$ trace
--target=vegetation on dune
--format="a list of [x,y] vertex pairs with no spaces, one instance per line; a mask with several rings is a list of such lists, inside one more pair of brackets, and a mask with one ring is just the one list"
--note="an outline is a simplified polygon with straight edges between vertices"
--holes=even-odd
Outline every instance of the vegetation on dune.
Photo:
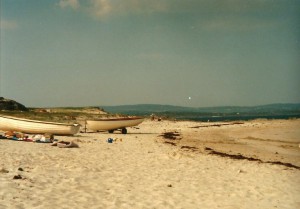
[[73,123],[77,121],[89,119],[94,119],[106,117],[110,117],[117,116],[116,114],[110,114],[96,108],[90,108],[84,107],[80,108],[78,107],[76,108],[49,108],[45,109],[39,108],[29,108],[29,111],[23,112],[25,111],[1,111],[1,114],[4,115],[23,118],[35,120],[46,121],[60,122],[69,123]]

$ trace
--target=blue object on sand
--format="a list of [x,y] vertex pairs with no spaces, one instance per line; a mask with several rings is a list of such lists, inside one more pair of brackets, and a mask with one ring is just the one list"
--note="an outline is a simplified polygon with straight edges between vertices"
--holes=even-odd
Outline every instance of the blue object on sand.
[[113,139],[112,138],[108,138],[107,142],[109,143],[113,143]]

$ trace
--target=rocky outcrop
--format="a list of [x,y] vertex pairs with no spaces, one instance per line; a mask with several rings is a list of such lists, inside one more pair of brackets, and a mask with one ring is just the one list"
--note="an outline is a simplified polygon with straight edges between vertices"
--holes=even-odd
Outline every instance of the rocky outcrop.
[[18,111],[28,111],[28,109],[23,105],[13,100],[2,98],[4,97],[0,97],[0,110],[15,111],[15,110]]

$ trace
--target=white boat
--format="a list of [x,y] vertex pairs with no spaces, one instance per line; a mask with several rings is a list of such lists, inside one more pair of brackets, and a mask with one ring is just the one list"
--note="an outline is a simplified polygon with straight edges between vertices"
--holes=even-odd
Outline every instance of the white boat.
[[143,122],[144,120],[144,118],[138,117],[130,117],[126,118],[115,118],[105,119],[91,120],[87,120],[86,123],[86,128],[90,130],[97,131],[108,131],[112,134],[114,130],[121,129],[123,134],[125,134],[128,132],[127,131],[126,127],[130,127],[135,126]]
[[60,135],[73,135],[79,132],[80,126],[79,124],[69,124],[63,123],[49,122],[20,118],[8,116],[0,115],[0,130],[5,131],[16,131],[24,133],[39,134],[44,134],[46,133]]

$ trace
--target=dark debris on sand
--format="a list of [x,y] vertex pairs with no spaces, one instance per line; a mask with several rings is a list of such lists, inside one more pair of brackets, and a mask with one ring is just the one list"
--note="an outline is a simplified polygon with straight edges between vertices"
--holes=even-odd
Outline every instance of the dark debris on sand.
[[16,175],[12,178],[16,180],[17,179],[22,179],[24,178],[20,175]]
[[164,143],[169,144],[175,146],[176,146],[178,145],[174,142],[165,141]]
[[199,149],[197,147],[191,146],[181,146],[181,149],[185,149],[193,151],[197,151]]
[[278,161],[267,161],[265,162],[260,159],[249,157],[244,156],[240,154],[230,154],[216,151],[211,148],[206,147],[205,150],[210,151],[209,154],[216,155],[223,157],[227,157],[233,159],[241,160],[256,161],[262,163],[267,163],[271,164],[282,165],[290,168],[294,168],[300,170],[300,167],[292,164],[290,163],[285,163]]
[[182,138],[178,138],[180,135],[180,133],[176,132],[166,132],[160,135],[161,136],[165,138],[165,139],[172,140],[178,140]]
[[214,127],[218,127],[232,125],[241,124],[245,124],[242,122],[235,122],[233,123],[229,123],[217,124],[205,125],[190,127],[191,128],[201,128]]

